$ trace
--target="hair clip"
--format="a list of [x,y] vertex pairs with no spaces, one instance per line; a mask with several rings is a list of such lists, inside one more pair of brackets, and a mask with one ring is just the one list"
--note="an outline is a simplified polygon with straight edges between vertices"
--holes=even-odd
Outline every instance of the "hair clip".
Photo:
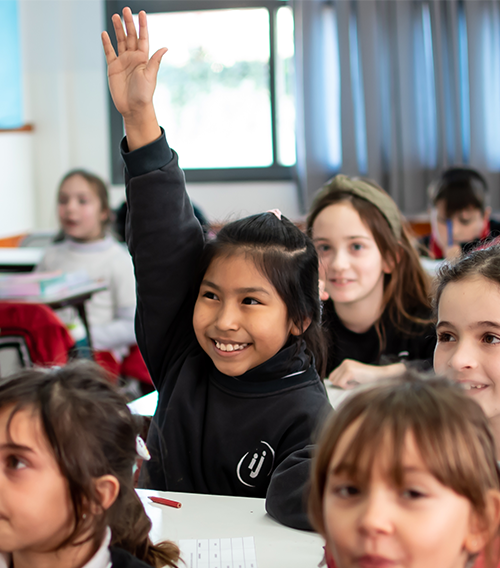
[[282,217],[282,214],[280,210],[278,209],[273,209],[266,211],[266,212],[274,214],[278,219],[279,220],[281,221]]
[[146,445],[146,444],[142,438],[138,435],[137,434],[136,441],[136,452],[139,457],[148,462],[151,458],[151,456]]

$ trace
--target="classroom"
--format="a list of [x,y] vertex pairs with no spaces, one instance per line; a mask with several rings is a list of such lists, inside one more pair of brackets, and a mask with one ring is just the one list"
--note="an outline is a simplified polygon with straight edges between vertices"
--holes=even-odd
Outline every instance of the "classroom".
[[3,172],[0,199],[0,567],[94,568],[159,566],[210,568],[435,566],[493,568],[500,566],[500,373],[500,111],[500,0],[1,0],[0,11],[0,152]]

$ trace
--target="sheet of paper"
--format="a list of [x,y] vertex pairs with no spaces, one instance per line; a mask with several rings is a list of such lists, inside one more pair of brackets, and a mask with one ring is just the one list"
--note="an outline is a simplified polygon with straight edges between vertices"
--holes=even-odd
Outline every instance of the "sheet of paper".
[[256,559],[255,546],[253,537],[244,537],[240,538],[198,539],[180,540],[179,545],[181,552],[181,557],[186,564],[187,568],[257,568]]

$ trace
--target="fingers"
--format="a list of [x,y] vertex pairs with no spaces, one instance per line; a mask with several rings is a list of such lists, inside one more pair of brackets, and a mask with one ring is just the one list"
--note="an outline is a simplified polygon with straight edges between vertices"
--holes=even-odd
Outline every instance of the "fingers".
[[127,33],[126,40],[127,49],[132,51],[137,49],[138,40],[135,26],[131,10],[127,7],[125,7],[122,12],[126,30]]
[[117,57],[113,47],[108,33],[104,31],[101,35],[102,42],[105,54],[107,64],[110,65],[110,63],[116,59]]
[[122,24],[121,17],[117,14],[112,15],[112,21],[114,29],[117,42],[117,46],[118,56],[125,52],[127,48],[126,37]]
[[161,48],[153,54],[148,63],[146,67],[146,71],[151,78],[155,78],[158,72],[162,57],[169,50],[166,48]]
[[145,11],[140,11],[138,17],[139,15],[139,33],[138,48],[148,54],[149,52],[149,36],[147,24],[147,17]]

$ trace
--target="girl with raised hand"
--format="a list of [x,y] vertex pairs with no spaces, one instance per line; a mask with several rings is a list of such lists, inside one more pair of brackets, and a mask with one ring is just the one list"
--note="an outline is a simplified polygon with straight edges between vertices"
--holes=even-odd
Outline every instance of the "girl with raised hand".
[[499,559],[496,543],[500,518],[500,487],[494,441],[484,413],[457,385],[442,379],[425,379],[407,372],[393,381],[364,388],[345,401],[326,426],[317,448],[314,464],[309,505],[313,525],[326,540],[326,555],[329,568],[397,566],[403,568],[471,568],[480,552],[485,554],[479,560],[481,566],[496,567]]
[[437,314],[437,343],[434,356],[434,367],[437,372],[448,376],[463,385],[467,393],[481,406],[488,417],[495,436],[497,449],[500,456],[500,244],[491,244],[490,246],[470,252],[453,263],[443,265],[438,274],[434,301]]
[[142,448],[137,438],[142,426],[127,408],[125,400],[110,384],[101,368],[94,363],[83,361],[49,370],[27,370],[2,380],[0,384],[0,568],[130,568],[176,566],[180,552],[174,543],[152,544],[148,535],[152,525],[133,486],[133,471]]
[[119,51],[116,55],[107,33],[103,33],[110,88],[115,105],[124,118],[126,135],[121,148],[126,166],[128,215],[128,242],[135,266],[138,296],[136,322],[138,342],[160,397],[147,441],[152,455],[140,483],[157,489],[218,494],[264,497],[275,467],[292,452],[306,445],[321,416],[330,408],[323,385],[316,370],[322,363],[317,254],[311,241],[278,211],[268,212],[225,225],[213,241],[206,242],[186,193],[184,176],[156,120],[152,99],[160,60],[166,50],[162,48],[149,59],[146,14],[140,11],[138,36],[130,9],[123,9],[124,30],[119,15],[112,16]]
[[421,266],[417,252],[411,241],[406,223],[392,198],[381,188],[370,180],[338,175],[326,183],[315,198],[307,220],[307,228],[318,252],[320,267],[320,277],[324,282],[326,295],[330,297],[324,301],[324,327],[329,339],[327,370],[331,383],[339,387],[348,388],[398,374],[405,370],[405,363],[414,367],[431,368],[435,337],[431,316],[428,279]]

